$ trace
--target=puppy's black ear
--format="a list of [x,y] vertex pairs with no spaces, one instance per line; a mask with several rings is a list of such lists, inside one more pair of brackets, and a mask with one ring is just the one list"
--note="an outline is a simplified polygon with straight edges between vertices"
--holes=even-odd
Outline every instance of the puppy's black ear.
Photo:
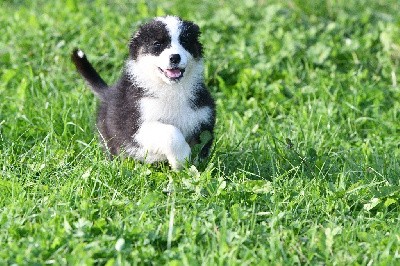
[[180,40],[185,49],[189,51],[193,56],[195,58],[201,58],[203,55],[203,48],[201,43],[199,39],[201,34],[200,29],[198,25],[190,21],[184,21],[182,25],[181,31]]
[[197,24],[193,23],[192,26],[194,33],[195,31],[196,39],[195,45],[196,47],[196,54],[195,56],[196,58],[204,56],[203,55],[203,47],[200,41],[201,32],[199,26]]
[[137,33],[132,36],[130,41],[129,43],[129,47],[130,55],[133,60],[136,60],[138,56],[140,47],[140,45],[139,40],[138,42],[140,36],[140,32],[138,31]]

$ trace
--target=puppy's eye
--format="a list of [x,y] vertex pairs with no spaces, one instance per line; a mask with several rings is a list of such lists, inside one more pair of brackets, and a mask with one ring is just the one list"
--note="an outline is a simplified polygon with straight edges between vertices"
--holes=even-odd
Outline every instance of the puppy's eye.
[[153,46],[159,48],[161,46],[161,42],[157,41],[154,41],[153,44]]

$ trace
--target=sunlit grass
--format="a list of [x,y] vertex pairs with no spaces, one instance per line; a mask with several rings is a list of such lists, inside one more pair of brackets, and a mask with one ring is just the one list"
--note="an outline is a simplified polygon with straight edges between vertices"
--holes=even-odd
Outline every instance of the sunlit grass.
[[[400,194],[400,90],[399,86],[400,66],[400,18],[397,1],[240,1],[221,2],[160,1],[73,1],[22,1],[1,1],[0,30],[0,264],[168,264],[172,265],[333,264],[345,265],[358,264],[399,264],[400,240],[399,206]],[[191,166],[179,173],[172,172],[166,165],[153,166],[121,159],[110,161],[102,151],[95,130],[96,100],[74,69],[69,56],[74,47],[82,48],[108,83],[117,80],[128,52],[127,43],[136,26],[156,15],[174,14],[194,21],[201,26],[205,50],[206,82],[216,100],[218,109],[215,148],[209,160],[201,165]]]

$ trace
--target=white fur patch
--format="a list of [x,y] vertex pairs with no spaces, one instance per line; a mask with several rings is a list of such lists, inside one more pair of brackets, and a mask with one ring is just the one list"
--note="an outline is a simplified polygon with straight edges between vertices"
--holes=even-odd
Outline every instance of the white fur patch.
[[82,50],[78,50],[77,53],[78,57],[83,58],[85,55],[83,51]]
[[180,169],[187,159],[189,158],[191,150],[180,130],[172,125],[165,124],[160,122],[147,122],[143,123],[135,136],[135,140],[144,148],[134,149],[128,149],[127,152],[139,159],[150,163],[167,159],[173,169],[176,170]]
[[179,129],[185,138],[187,138],[193,134],[195,130],[197,130],[201,123],[208,121],[213,111],[209,107],[205,107],[194,110],[190,104],[190,98],[193,97],[193,92],[189,89],[185,90],[183,87],[182,89],[163,91],[157,94],[156,98],[144,98],[140,101],[141,119],[143,122],[152,121],[159,121],[163,123],[173,125]]

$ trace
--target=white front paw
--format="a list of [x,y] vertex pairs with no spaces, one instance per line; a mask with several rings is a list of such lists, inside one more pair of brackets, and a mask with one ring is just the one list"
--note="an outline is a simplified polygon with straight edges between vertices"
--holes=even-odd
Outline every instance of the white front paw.
[[191,151],[190,146],[184,141],[180,146],[179,148],[175,150],[175,154],[171,155],[172,156],[167,156],[170,165],[173,170],[180,170],[189,159]]

